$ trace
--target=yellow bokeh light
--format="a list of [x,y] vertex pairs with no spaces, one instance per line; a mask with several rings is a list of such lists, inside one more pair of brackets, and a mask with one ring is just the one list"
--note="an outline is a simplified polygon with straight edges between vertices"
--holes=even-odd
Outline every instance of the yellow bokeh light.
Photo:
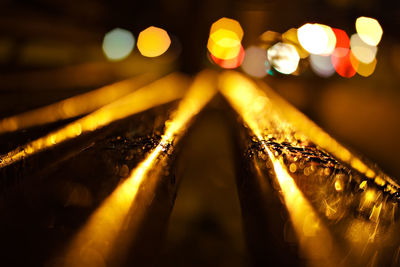
[[224,17],[220,19],[212,24],[210,31],[210,35],[211,35],[215,32],[221,29],[224,29],[232,32],[236,34],[238,40],[241,41],[243,37],[244,32],[238,21]]
[[320,24],[315,24],[323,28],[328,39],[327,44],[323,53],[323,54],[328,55],[332,53],[336,46],[336,42],[337,42],[335,33],[333,32],[332,28],[326,25]]
[[171,40],[167,32],[163,29],[156,27],[152,26],[140,32],[138,37],[137,46],[140,52],[143,56],[150,57],[156,57],[161,55],[167,51],[171,44]]
[[207,47],[210,53],[216,57],[220,59],[227,60],[237,57],[239,53],[241,48],[241,44],[240,40],[235,33],[229,30],[223,29],[219,29],[211,34],[208,41]]
[[336,37],[332,29],[328,26],[320,24],[309,24],[309,23],[300,27],[297,31],[297,36],[300,43],[304,49],[310,53],[320,55],[327,55],[331,54],[335,47],[336,43]]
[[374,46],[378,45],[381,39],[383,32],[382,28],[378,21],[375,19],[367,17],[360,17],[356,20],[355,27],[356,25],[356,30],[360,37],[365,43],[369,45]]
[[112,61],[116,61],[121,60],[127,57],[132,51],[134,47],[135,41],[134,37],[130,31],[120,28],[116,28],[106,34],[103,40],[103,46],[102,44],[103,51],[107,58]]
[[[368,63],[364,63],[360,61],[357,60],[353,54],[352,56],[351,54],[350,61],[354,68],[354,66],[356,66],[356,70],[359,75],[365,77],[372,75],[375,70],[377,62],[376,58],[374,58],[372,62]],[[370,178],[374,176],[373,174]]]
[[226,18],[222,18],[212,24],[210,31],[210,35],[208,40],[207,47],[212,56],[221,60],[230,60],[235,58],[239,55],[241,48],[241,41],[243,37],[243,30],[240,25],[236,20]]
[[291,29],[282,34],[282,40],[284,43],[288,43],[294,45],[300,57],[301,58],[305,58],[309,56],[309,54],[301,45],[298,39],[297,33],[297,29],[295,28],[291,28]]

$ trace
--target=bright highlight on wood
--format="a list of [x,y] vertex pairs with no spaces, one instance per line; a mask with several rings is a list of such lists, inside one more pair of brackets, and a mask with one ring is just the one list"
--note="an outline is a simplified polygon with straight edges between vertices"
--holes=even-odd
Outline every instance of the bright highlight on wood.
[[[175,144],[178,138],[187,130],[189,123],[215,95],[216,91],[215,85],[216,75],[210,71],[204,71],[197,76],[189,90],[179,104],[178,108],[173,112],[170,120],[165,123],[165,130],[160,142],[136,168],[132,172],[130,176],[120,185],[111,194],[91,216],[89,220],[83,228],[76,236],[66,252],[66,257],[67,261],[65,267],[81,267],[85,266],[102,267],[105,262],[113,261],[120,248],[114,246],[118,238],[123,227],[127,225],[126,221],[135,203],[136,196],[140,190],[149,195],[154,195],[154,188],[148,178],[149,172],[154,168],[160,168],[158,164],[167,144]],[[136,213],[130,216],[135,216],[135,222],[140,222],[145,213],[146,206],[140,206],[136,209]],[[101,256],[102,261],[99,262],[96,258],[84,255],[83,252],[90,252],[94,251]],[[125,242],[129,243],[129,239],[133,239],[133,236],[125,236]],[[143,183],[147,187],[140,187]],[[132,235],[136,234],[133,228]]]
[[66,141],[77,137],[84,133],[91,132],[106,126],[115,121],[129,116],[159,105],[164,104],[182,97],[188,84],[186,77],[180,74],[174,73],[156,81],[103,107],[67,125],[60,129],[9,152],[0,156],[0,168],[11,164],[15,162],[49,148]]

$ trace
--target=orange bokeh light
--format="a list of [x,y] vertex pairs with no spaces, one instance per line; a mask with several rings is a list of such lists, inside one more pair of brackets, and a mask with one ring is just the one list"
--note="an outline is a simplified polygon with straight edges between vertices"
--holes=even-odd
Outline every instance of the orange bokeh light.
[[161,55],[167,51],[171,44],[170,38],[167,32],[162,29],[157,27],[151,26],[141,32],[138,37],[137,46],[139,51],[143,56],[150,57],[156,57]]

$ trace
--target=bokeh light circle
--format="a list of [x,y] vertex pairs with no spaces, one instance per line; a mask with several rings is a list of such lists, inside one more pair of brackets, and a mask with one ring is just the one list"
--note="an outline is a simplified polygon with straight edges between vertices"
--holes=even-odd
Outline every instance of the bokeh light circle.
[[329,77],[331,76],[335,73],[335,69],[333,65],[332,66],[331,57],[329,56],[324,56],[311,54],[309,58],[311,69],[318,75],[322,77]]
[[121,60],[127,57],[132,51],[134,47],[135,43],[135,39],[133,35],[130,31],[123,29],[119,28],[115,28],[109,32],[104,36],[102,47],[104,53],[108,59],[112,61],[116,61]]
[[332,65],[333,65],[337,73],[341,76],[347,78],[353,77],[356,73],[356,71],[358,67],[358,61],[357,61],[354,56],[351,61],[351,51],[349,48],[337,47],[333,52],[331,56]]
[[214,56],[218,58],[226,60],[236,58],[241,48],[241,42],[235,33],[229,30],[224,29],[220,29],[210,34],[210,35],[207,47],[210,53]]
[[365,17],[360,17],[356,19],[355,27],[356,25],[356,30],[362,40],[369,45],[374,46],[378,45],[382,37],[383,31],[381,26],[377,20],[373,18]]
[[267,51],[259,47],[255,46],[249,46],[245,51],[245,55],[244,60],[241,66],[244,72],[245,72],[251,76],[260,78],[266,76],[267,74],[268,69],[270,68],[268,63],[267,62]]
[[243,37],[243,30],[240,25],[238,21],[224,17],[213,23],[210,29],[210,34],[208,39],[207,48],[211,55],[215,58],[222,60],[230,60],[234,63],[240,55],[242,48],[241,41]]
[[171,40],[167,32],[162,29],[157,27],[151,26],[141,32],[138,37],[137,46],[139,51],[143,56],[150,57],[155,57],[159,56],[163,54],[167,51],[171,44]]
[[279,42],[268,49],[267,54],[268,60],[273,67],[279,72],[285,74],[290,74],[296,71],[299,63],[300,57],[296,49],[293,45]]
[[210,56],[211,58],[214,62],[215,63],[221,67],[227,69],[233,69],[237,68],[241,65],[243,61],[245,56],[245,52],[242,46],[240,46],[240,48],[239,52],[235,58],[229,59],[226,60],[215,57],[214,55],[210,53]]
[[365,43],[360,37],[357,33],[352,35],[350,39],[350,43],[351,49],[355,57],[361,62],[367,64],[373,62],[376,56],[377,51],[377,47],[375,46],[371,46]]
[[326,55],[331,54],[336,45],[336,37],[334,33],[330,27],[326,25],[318,24],[312,24],[308,23],[298,28],[297,33],[298,39],[303,48],[310,53],[315,54],[322,55]]
[[353,67],[360,76],[367,77],[371,75],[372,75],[375,70],[377,62],[376,58],[371,62],[366,64],[357,60],[357,59],[352,53],[350,57],[350,62],[351,62]]
[[237,39],[241,41],[243,37],[244,33],[242,28],[239,22],[233,19],[229,19],[229,18],[224,17],[213,23],[210,29],[210,35],[211,35],[215,32],[221,29],[224,29],[233,32],[237,37]]

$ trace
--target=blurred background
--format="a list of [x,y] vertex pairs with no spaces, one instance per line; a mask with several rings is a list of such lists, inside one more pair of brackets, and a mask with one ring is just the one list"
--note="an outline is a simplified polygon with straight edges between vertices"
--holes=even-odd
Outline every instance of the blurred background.
[[[376,55],[377,63],[374,73],[368,77],[356,75],[349,79],[334,75],[328,78],[321,78],[308,67],[299,75],[277,75],[264,78],[274,89],[340,140],[366,155],[381,166],[391,175],[400,176],[400,160],[397,155],[400,145],[397,139],[400,133],[399,99],[400,47],[399,38],[400,10],[398,1],[359,0],[291,1],[252,0],[248,1],[209,0],[201,1],[171,0],[147,1],[96,1],[92,0],[72,1],[35,0],[29,1],[11,1],[3,0],[0,4],[0,61],[1,117],[19,113],[125,77],[134,74],[134,67],[110,67],[101,47],[105,33],[117,27],[131,31],[136,38],[142,30],[152,25],[165,29],[171,35],[172,47],[178,52],[174,64],[167,62],[168,66],[190,74],[212,65],[208,60],[206,44],[211,24],[221,17],[228,17],[238,20],[244,30],[243,45],[248,46],[255,42],[260,34],[268,30],[281,33],[309,22],[317,22],[345,30],[349,36],[355,32],[355,21],[360,15],[376,18],[382,26],[383,36]],[[134,57],[138,53],[135,49],[130,57]]]
[[[320,77],[311,67],[308,58],[301,61],[298,71],[289,76],[275,71],[263,78],[272,88],[341,142],[375,162],[386,172],[396,178],[400,178],[400,34],[400,2],[375,0],[250,0],[244,1],[212,0],[190,1],[186,0],[128,1],[84,0],[74,1],[52,0],[2,0],[0,4],[0,119],[58,101],[143,72],[159,69],[168,72],[176,70],[192,75],[205,68],[221,69],[211,61],[207,51],[207,41],[211,25],[222,17],[233,18],[240,23],[244,31],[243,48],[257,43],[260,35],[267,31],[282,33],[309,23],[320,23],[344,30],[350,36],[356,32],[355,21],[359,16],[375,17],[383,29],[383,35],[376,54],[376,67],[368,77],[357,75],[347,78],[334,73],[328,77]],[[199,266],[207,265],[222,266],[242,266],[246,261],[240,218],[240,210],[234,180],[235,176],[230,128],[222,123],[225,119],[218,107],[211,108],[202,115],[187,139],[185,148],[178,159],[182,167],[182,184],[177,197],[176,206],[172,214],[167,246],[163,251],[164,264],[170,266],[188,266],[187,262],[197,262]],[[121,61],[109,60],[102,48],[105,35],[115,28],[128,30],[136,41],[140,32],[150,26],[159,27],[167,31],[172,41],[169,53],[156,58],[142,57],[136,47]],[[0,152],[5,153],[16,145],[4,143]],[[27,133],[24,142],[33,138]],[[188,258],[186,263],[181,251]]]

